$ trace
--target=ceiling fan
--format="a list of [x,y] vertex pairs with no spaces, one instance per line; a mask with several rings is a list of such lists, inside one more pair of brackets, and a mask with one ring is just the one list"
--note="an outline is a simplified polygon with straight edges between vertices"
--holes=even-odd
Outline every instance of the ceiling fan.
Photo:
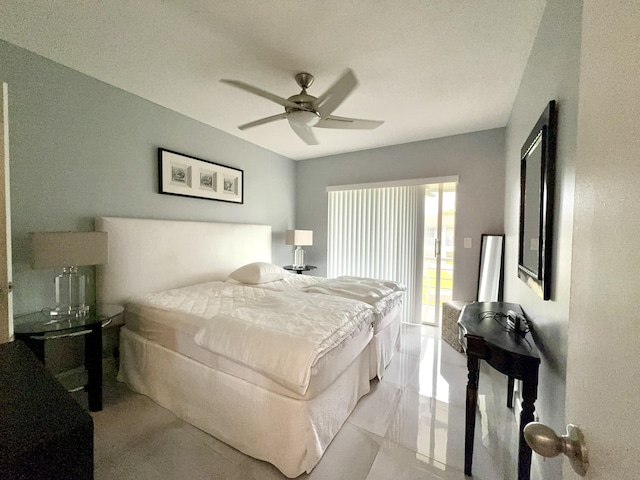
[[285,107],[285,112],[280,114],[264,118],[241,125],[237,128],[243,130],[279,120],[287,119],[294,132],[308,145],[317,145],[318,143],[310,127],[321,128],[346,129],[374,129],[385,122],[336,116],[332,114],[355,88],[358,83],[354,73],[351,69],[347,69],[343,74],[325,93],[318,97],[307,94],[307,90],[314,81],[313,75],[306,73],[299,73],[295,75],[295,80],[302,90],[299,94],[286,98],[280,97],[261,89],[237,80],[221,79],[222,82],[265,98]]

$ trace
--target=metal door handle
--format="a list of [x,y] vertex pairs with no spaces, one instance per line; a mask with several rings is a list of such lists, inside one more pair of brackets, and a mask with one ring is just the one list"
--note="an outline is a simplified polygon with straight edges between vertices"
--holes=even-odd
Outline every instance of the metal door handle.
[[567,425],[567,435],[559,436],[549,427],[541,423],[535,422],[531,422],[524,427],[524,436],[527,443],[533,451],[545,457],[554,457],[563,452],[569,459],[571,465],[575,472],[584,477],[585,476],[589,466],[587,450],[581,430],[576,426],[571,424]]

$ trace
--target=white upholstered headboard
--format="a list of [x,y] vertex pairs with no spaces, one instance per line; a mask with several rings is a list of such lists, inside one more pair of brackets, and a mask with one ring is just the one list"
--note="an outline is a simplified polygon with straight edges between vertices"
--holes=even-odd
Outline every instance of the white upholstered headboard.
[[271,262],[271,226],[258,225],[106,217],[97,217],[94,230],[108,232],[108,263],[97,267],[97,288],[98,300],[102,303],[122,303],[132,295],[164,290],[214,280],[225,280],[233,270],[245,264],[258,261]]

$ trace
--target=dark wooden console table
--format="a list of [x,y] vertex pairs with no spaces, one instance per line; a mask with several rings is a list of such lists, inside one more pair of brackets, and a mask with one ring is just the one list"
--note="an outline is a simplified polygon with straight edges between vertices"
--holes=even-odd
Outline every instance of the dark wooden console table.
[[465,448],[465,475],[471,476],[480,360],[484,360],[492,367],[508,376],[508,394],[507,405],[510,409],[513,405],[513,392],[514,378],[523,381],[522,404],[519,431],[518,480],[529,480],[532,453],[524,438],[523,431],[525,425],[534,420],[534,403],[537,397],[538,369],[540,362],[540,357],[530,332],[517,334],[507,327],[506,313],[510,310],[523,314],[522,309],[518,304],[499,302],[477,302],[465,306],[458,321],[463,346],[467,356],[468,377],[466,405]]

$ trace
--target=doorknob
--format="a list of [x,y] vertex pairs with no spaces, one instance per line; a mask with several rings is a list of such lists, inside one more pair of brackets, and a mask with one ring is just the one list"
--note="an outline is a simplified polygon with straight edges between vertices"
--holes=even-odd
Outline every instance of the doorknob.
[[567,425],[567,435],[559,436],[549,427],[541,423],[535,422],[531,422],[524,427],[524,436],[527,443],[533,451],[544,457],[554,457],[563,452],[569,459],[571,465],[575,472],[581,476],[585,476],[589,466],[587,450],[581,430],[576,426],[571,424]]

